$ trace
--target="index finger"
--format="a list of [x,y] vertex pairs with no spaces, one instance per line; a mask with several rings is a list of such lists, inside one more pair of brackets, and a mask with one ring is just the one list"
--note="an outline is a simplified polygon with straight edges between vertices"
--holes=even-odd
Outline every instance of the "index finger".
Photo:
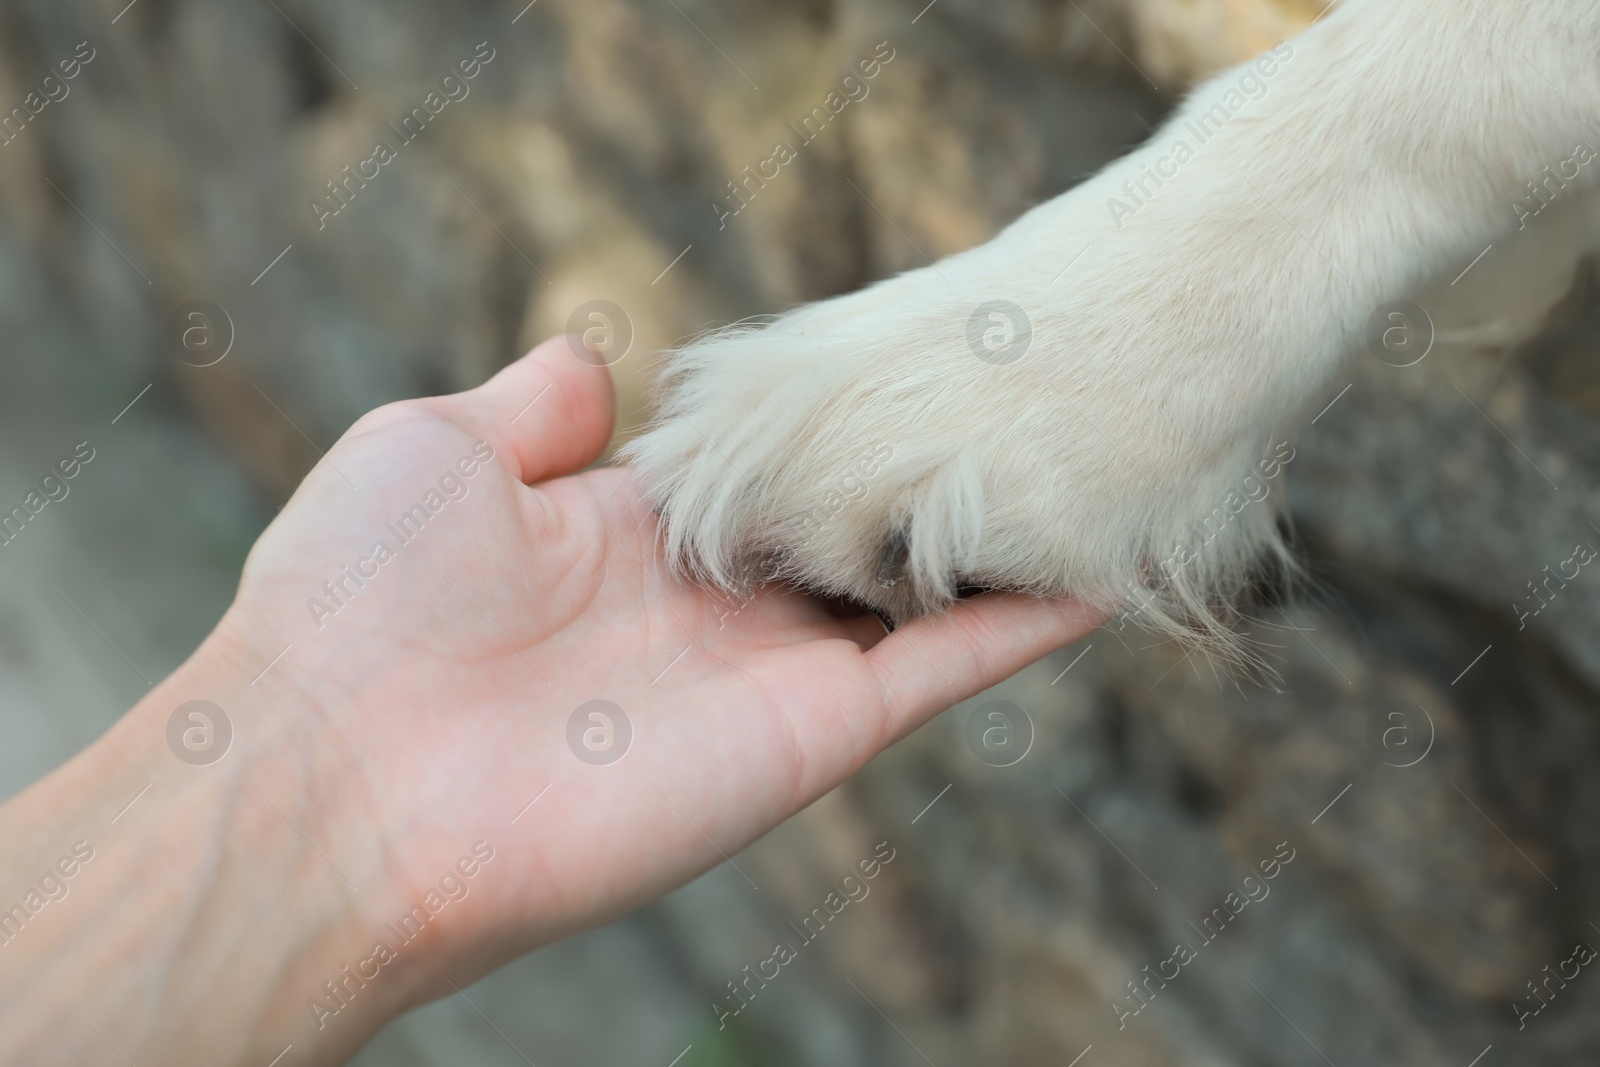
[[948,614],[921,618],[895,630],[865,654],[877,679],[892,741],[914,730],[936,714],[1002,680],[1050,652],[1071,643],[1102,624],[1111,613],[1073,600],[1042,599],[1014,593],[991,593],[956,604]]

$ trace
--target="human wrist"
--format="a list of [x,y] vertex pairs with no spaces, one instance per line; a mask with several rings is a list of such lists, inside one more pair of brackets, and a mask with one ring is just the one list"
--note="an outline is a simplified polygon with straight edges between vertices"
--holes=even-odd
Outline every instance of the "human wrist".
[[[318,770],[315,709],[290,689],[252,686],[246,647],[233,641],[220,631],[101,738],[60,769],[0,808],[0,839],[8,842],[8,876],[0,887],[0,910],[19,905],[0,950],[0,1060],[11,1062],[120,1062],[123,1055],[228,1063],[252,1057],[269,1061],[291,1043],[306,1051],[300,1062],[339,1062],[412,998],[427,956],[412,953],[412,983],[397,977],[340,1013],[338,1028],[315,1028],[308,1001],[364,948],[368,896],[386,897],[384,843],[332,814],[357,808]],[[195,699],[216,706],[208,724],[180,713],[175,743],[169,743],[169,721]]]

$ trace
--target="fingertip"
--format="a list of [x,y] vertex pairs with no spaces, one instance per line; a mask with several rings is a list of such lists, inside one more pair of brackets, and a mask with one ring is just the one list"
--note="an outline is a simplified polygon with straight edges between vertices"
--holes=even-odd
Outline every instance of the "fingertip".
[[501,370],[483,385],[465,395],[485,429],[509,445],[518,462],[521,481],[530,484],[582,470],[600,456],[611,439],[615,420],[615,388],[605,363],[578,335],[559,335],[540,343],[524,356]]
[[604,450],[614,431],[616,415],[616,390],[609,368],[600,355],[585,345],[581,336],[566,334],[548,340],[535,347],[524,359],[534,359],[549,372],[554,386],[551,399],[558,405],[556,412],[558,419],[575,429],[575,461],[561,473],[582,468],[593,462]]
[[894,736],[903,736],[931,716],[995,684],[1056,649],[1071,643],[1103,623],[1109,613],[1073,599],[1046,599],[1015,593],[989,593],[958,603],[945,615],[921,618],[896,629],[867,654],[878,675]]

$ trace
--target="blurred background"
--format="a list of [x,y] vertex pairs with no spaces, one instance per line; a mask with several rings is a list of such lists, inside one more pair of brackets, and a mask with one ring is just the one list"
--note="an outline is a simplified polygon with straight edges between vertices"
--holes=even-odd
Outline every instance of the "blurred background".
[[[598,299],[620,307],[633,343],[615,364],[622,440],[646,419],[653,354],[710,326],[833,294],[974,244],[1143,139],[1189,84],[1304,27],[1324,5],[1282,0],[418,0],[14,0],[1,8],[0,151],[0,511],[12,508],[83,441],[95,458],[0,554],[0,796],[15,793],[85,745],[185,657],[225,609],[247,548],[323,450],[361,413],[385,401],[473,386]],[[1578,943],[1600,944],[1600,576],[1545,584],[1581,542],[1600,547],[1600,328],[1574,203],[1420,298],[1438,327],[1431,357],[1406,368],[1363,352],[1297,448],[1281,483],[1315,583],[1261,628],[1282,683],[1266,688],[1128,629],[1103,630],[938,719],[739,858],[762,891],[725,866],[621,923],[549,949],[388,1027],[359,1064],[863,1067],[1005,1065],[1593,1064],[1600,1053],[1600,977],[1569,975]],[[723,1029],[712,1004],[882,841],[895,853],[873,886]],[[737,199],[731,188],[818,106],[830,119],[791,165]],[[181,342],[186,312],[204,305],[220,362]],[[1263,900],[1238,905],[1246,876],[1287,855]],[[1171,981],[1150,980],[1182,941],[1195,955]],[[475,57],[479,73],[446,100],[442,79]],[[1006,731],[998,750],[979,741],[997,699]],[[875,56],[882,67],[852,89],[841,80]],[[361,170],[381,138],[395,157]],[[90,55],[67,81],[57,64]]]

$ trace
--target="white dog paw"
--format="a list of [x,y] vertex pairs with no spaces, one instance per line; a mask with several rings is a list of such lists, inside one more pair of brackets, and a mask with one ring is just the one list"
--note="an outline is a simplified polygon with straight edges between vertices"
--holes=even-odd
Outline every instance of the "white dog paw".
[[[765,324],[735,326],[700,339],[668,357],[658,421],[624,453],[665,521],[668,557],[702,579],[737,587],[752,573],[867,604],[899,620],[942,609],[966,586],[1074,596],[1104,610],[1134,602],[1158,631],[1226,637],[1227,604],[1248,586],[1257,563],[1292,569],[1278,529],[1276,476],[1294,456],[1279,431],[1326,379],[1324,364],[1295,363],[1273,274],[1286,271],[1314,294],[1326,285],[1327,266],[1262,224],[1262,211],[1218,149],[1208,170],[1192,164],[1189,191],[1144,199],[1131,217],[1112,202],[1160,150],[1159,143],[1023,217],[988,244],[851,294],[795,310]],[[1229,192],[1204,200],[1207,185]]]
[[1101,205],[1072,206],[1072,196],[1032,212],[990,244],[850,295],[802,308],[764,325],[731,327],[689,345],[669,357],[658,422],[626,450],[649,499],[665,517],[668,557],[704,580],[737,587],[753,572],[867,604],[898,620],[941,609],[966,585],[1073,596],[1107,609],[1135,599],[1158,630],[1217,632],[1220,606],[1246,582],[1253,561],[1285,559],[1276,521],[1275,477],[1294,453],[1273,439],[1273,379],[1259,360],[1228,359],[1217,343],[1231,312],[1224,263],[1211,275],[1191,260],[1178,270],[1151,262],[1150,250],[1084,218]]
[[[1429,64],[1439,47],[1434,5],[1341,4],[1303,35],[1202,85],[1151,142],[1064,196],[1033,209],[988,244],[852,294],[706,337],[669,357],[660,421],[628,450],[649,497],[665,517],[670,558],[712,581],[737,585],[751,564],[820,592],[854,598],[898,618],[941,609],[966,585],[1074,595],[1104,609],[1133,601],[1158,630],[1226,636],[1226,604],[1248,584],[1253,561],[1293,569],[1278,532],[1276,476],[1294,457],[1281,432],[1313,402],[1326,402],[1333,372],[1383,310],[1449,264],[1512,231],[1516,191],[1584,137],[1596,83],[1589,44],[1554,3],[1524,7],[1539,23],[1537,61],[1503,68],[1495,80],[1439,78]],[[1488,28],[1463,23],[1451,46],[1466,56],[1500,46]]]

